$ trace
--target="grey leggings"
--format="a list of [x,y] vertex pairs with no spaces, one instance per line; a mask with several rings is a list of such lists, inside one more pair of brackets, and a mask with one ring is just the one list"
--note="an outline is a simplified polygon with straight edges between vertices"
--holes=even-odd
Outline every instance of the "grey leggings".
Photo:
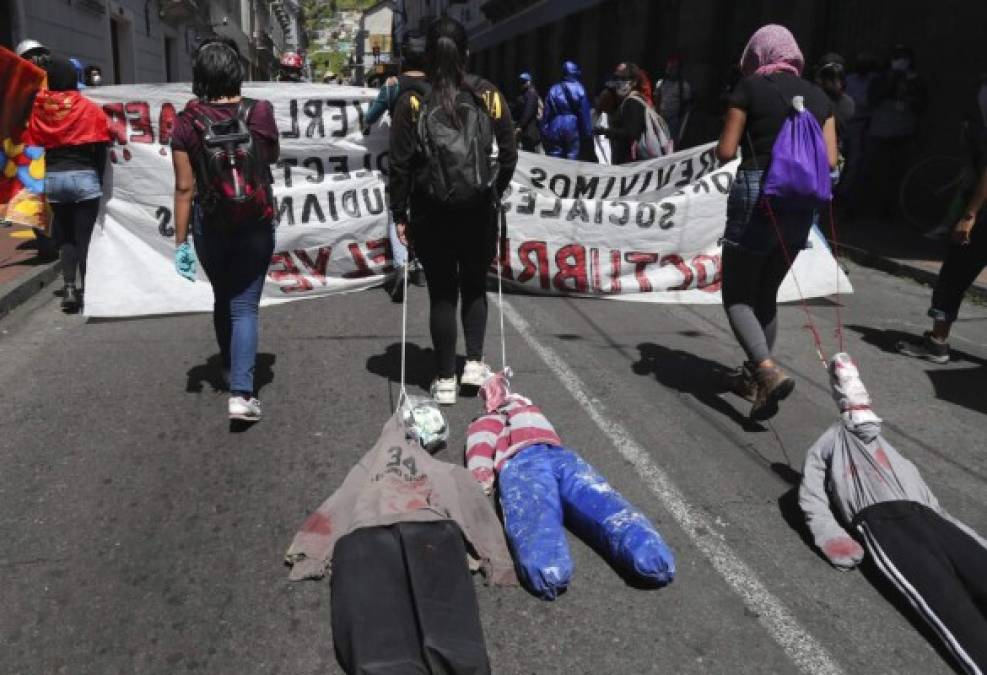
[[777,292],[789,269],[788,263],[781,247],[777,246],[768,253],[753,253],[739,246],[725,242],[723,249],[722,278],[722,298],[731,328],[750,361],[757,364],[771,357],[777,333]]

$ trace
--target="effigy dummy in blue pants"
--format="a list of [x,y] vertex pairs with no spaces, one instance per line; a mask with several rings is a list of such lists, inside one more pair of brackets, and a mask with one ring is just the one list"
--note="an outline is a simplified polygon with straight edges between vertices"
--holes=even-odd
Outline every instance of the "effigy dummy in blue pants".
[[563,525],[600,553],[629,581],[646,586],[659,587],[671,582],[675,573],[674,556],[650,521],[609,484],[603,476],[573,451],[556,445],[538,444],[525,449],[506,462],[499,472],[498,491],[504,517],[507,539],[513,554],[519,578],[528,590],[542,599],[552,600],[565,591],[572,577],[573,565]]

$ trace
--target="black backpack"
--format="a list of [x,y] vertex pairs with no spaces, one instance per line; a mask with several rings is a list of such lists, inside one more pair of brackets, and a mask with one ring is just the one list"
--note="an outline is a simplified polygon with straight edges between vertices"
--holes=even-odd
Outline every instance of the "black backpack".
[[197,200],[203,210],[207,222],[229,226],[247,225],[272,220],[274,211],[270,167],[249,130],[248,121],[257,100],[242,98],[235,116],[227,120],[215,121],[193,104],[184,111],[190,118],[201,138],[201,149],[193,163],[197,186]]
[[452,122],[431,88],[419,106],[416,133],[421,164],[416,174],[416,183],[431,199],[448,206],[474,205],[491,198],[497,174],[497,161],[493,151],[494,137],[493,122],[483,99],[476,92],[470,81],[459,91],[455,101],[455,110],[460,122],[458,127]]

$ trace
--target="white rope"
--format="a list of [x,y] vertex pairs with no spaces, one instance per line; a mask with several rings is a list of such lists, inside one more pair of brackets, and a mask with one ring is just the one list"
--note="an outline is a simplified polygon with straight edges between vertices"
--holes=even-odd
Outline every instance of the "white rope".
[[498,301],[500,332],[501,354],[501,362],[502,370],[507,370],[506,353],[506,340],[503,301],[503,273],[504,269],[503,250],[503,240],[505,216],[502,205],[499,205],[498,212],[499,217],[497,225],[498,230],[496,254],[498,261]]
[[410,258],[409,258],[402,269],[403,296],[402,309],[401,362],[401,371],[400,392],[397,406],[398,410],[407,397],[406,384],[406,354],[407,332],[408,294],[408,278],[409,274]]

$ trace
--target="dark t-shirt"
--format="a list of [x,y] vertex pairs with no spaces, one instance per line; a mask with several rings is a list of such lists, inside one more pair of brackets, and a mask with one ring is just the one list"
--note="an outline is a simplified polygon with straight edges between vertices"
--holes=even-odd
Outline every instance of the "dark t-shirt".
[[90,143],[79,145],[58,147],[46,150],[45,155],[46,171],[50,173],[74,171],[94,170],[101,175],[104,164],[108,145],[104,143]]
[[[747,116],[745,130],[741,142],[743,159],[741,169],[766,168],[776,138],[791,108],[791,101],[794,96],[803,96],[806,109],[814,115],[821,126],[833,113],[833,103],[820,87],[791,73],[780,72],[766,76],[754,75],[742,78],[729,98],[729,106],[744,110]],[[754,147],[754,157],[751,157],[750,143]]]
[[611,142],[611,164],[616,165],[626,164],[634,161],[633,152],[633,146],[638,141],[645,130],[646,124],[646,111],[647,105],[640,95],[633,95],[625,98],[621,103],[616,115],[611,116],[612,122],[606,133]]
[[[269,163],[276,161],[279,135],[274,116],[272,104],[268,101],[258,99],[248,119],[248,127],[255,139],[263,148]],[[200,136],[187,115],[178,115],[173,128],[171,145],[172,149],[185,151],[192,157],[199,151],[201,144]],[[200,105],[199,109],[206,115],[216,121],[221,121],[233,118],[240,103],[210,103]]]

